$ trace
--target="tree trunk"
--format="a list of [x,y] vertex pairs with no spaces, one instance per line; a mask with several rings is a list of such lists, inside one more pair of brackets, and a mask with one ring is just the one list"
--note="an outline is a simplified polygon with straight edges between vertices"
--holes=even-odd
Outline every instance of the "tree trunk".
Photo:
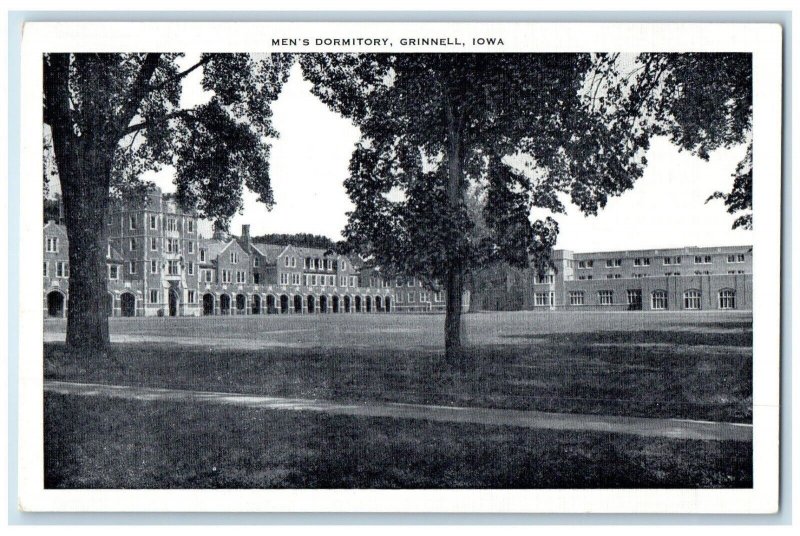
[[108,187],[111,170],[109,159],[100,157],[95,167],[92,161],[78,162],[79,177],[67,177],[60,169],[63,198],[65,207],[65,221],[69,244],[69,291],[67,325],[67,344],[70,349],[85,353],[105,355],[109,342],[108,320],[107,267],[106,260],[107,254],[108,234],[105,215],[108,203]]
[[[453,365],[462,365],[463,356],[462,347],[462,316],[461,301],[463,292],[464,276],[464,261],[458,252],[450,261],[447,271],[446,282],[445,339],[445,353],[447,361]],[[447,152],[448,170],[447,193],[448,203],[451,209],[459,209],[463,203],[463,142],[461,128],[464,119],[459,115],[455,105],[451,103],[447,108],[447,121],[448,135]]]

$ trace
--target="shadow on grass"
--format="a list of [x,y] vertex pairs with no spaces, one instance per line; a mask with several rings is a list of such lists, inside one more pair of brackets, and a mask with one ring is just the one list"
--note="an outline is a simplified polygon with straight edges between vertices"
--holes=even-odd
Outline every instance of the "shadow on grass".
[[45,488],[54,488],[413,488],[746,488],[752,486],[752,444],[744,443],[641,438],[619,434],[579,433],[393,419],[358,418],[302,412],[286,412],[165,402],[145,402],[49,394],[45,395]]
[[[153,343],[112,345],[109,359],[72,358],[61,343],[45,344],[45,377],[60,380],[241,393],[352,402],[380,401],[611,415],[679,418],[749,423],[752,418],[752,353],[748,350],[749,333],[724,338],[718,334],[647,331],[548,335],[535,342],[467,348],[467,369],[457,372],[445,366],[442,353],[423,349],[391,350],[322,347],[307,349],[280,347],[261,350],[237,350]],[[735,353],[725,350],[736,346]]]
[[[685,330],[673,331],[666,330],[608,331],[600,331],[577,333],[523,334],[501,335],[505,338],[520,340],[544,340],[552,344],[568,344],[579,345],[602,344],[642,344],[724,346],[752,347],[752,324],[749,323],[750,330],[733,330],[723,333],[711,331],[689,331]],[[731,326],[726,323],[725,327]]]

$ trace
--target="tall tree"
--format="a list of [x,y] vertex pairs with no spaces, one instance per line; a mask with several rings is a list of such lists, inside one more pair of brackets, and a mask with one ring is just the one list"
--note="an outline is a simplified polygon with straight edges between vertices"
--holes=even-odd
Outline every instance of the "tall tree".
[[[106,213],[111,195],[141,191],[140,173],[167,164],[175,165],[178,198],[184,205],[196,208],[201,216],[226,222],[240,207],[243,184],[256,193],[270,207],[273,201],[269,175],[267,138],[274,136],[270,108],[287,77],[292,58],[284,55],[271,55],[255,58],[245,54],[203,54],[196,63],[181,70],[178,63],[180,54],[58,54],[44,55],[44,123],[49,126],[65,211],[65,222],[69,239],[70,285],[66,343],[72,348],[104,352],[109,341],[106,311]],[[182,79],[202,67],[202,87],[214,95],[206,104],[181,108]]]
[[[531,256],[542,269],[555,242],[558,227],[551,217],[530,221],[531,209],[538,207],[559,213],[565,210],[557,194],[566,193],[583,212],[592,214],[605,205],[608,197],[630,188],[643,171],[650,132],[621,108],[594,106],[586,96],[587,74],[594,64],[589,54],[319,54],[300,57],[306,78],[312,82],[314,92],[326,105],[354,121],[362,135],[352,157],[346,188],[355,206],[344,233],[349,246],[370,257],[376,264],[423,277],[433,284],[441,282],[446,290],[445,349],[449,361],[461,363],[461,302],[466,273],[487,263],[502,260],[526,267]],[[476,191],[485,200],[480,216],[465,203],[465,196]],[[485,220],[485,233],[475,226],[478,216]]]

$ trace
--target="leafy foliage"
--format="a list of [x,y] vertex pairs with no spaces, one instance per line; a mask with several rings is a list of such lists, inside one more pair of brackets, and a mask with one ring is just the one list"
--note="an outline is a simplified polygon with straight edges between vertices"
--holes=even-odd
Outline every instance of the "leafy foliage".
[[[612,196],[629,188],[641,173],[649,137],[643,132],[635,133],[626,114],[611,115],[591,107],[580,93],[592,61],[587,54],[405,54],[399,55],[323,54],[300,57],[306,78],[312,82],[315,94],[336,111],[352,119],[363,135],[352,157],[346,188],[355,206],[344,233],[349,247],[375,259],[377,264],[432,280],[442,280],[453,261],[465,262],[467,271],[501,260],[527,267],[531,257],[543,268],[558,232],[554,219],[529,220],[533,207],[564,211],[558,193],[568,194],[583,211],[594,214]],[[481,210],[468,210],[465,193],[475,191]],[[454,188],[449,167],[455,163],[463,170]]]

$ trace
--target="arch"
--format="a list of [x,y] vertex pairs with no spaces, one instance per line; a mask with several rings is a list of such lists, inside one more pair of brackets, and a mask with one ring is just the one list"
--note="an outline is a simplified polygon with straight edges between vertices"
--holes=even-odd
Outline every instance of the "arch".
[[366,296],[365,301],[365,309],[367,313],[372,312],[372,300],[371,296]]
[[702,308],[701,304],[702,292],[697,289],[690,289],[685,291],[683,295],[684,303],[684,309],[693,310],[698,310]]
[[173,289],[168,292],[168,310],[169,316],[173,317],[178,316],[178,310],[179,298],[178,294],[176,290]]
[[356,296],[354,300],[355,306],[355,312],[360,313],[362,309],[362,301],[360,296]]
[[128,292],[123,292],[120,297],[120,302],[121,316],[126,317],[132,317],[136,316],[136,298],[132,293]]
[[324,295],[323,295],[319,297],[319,309],[321,313],[328,313],[328,297]]
[[285,295],[285,294],[280,296],[280,313],[283,314],[287,314],[289,311],[289,299],[288,295]]
[[48,316],[51,317],[61,318],[65,316],[65,295],[60,291],[54,290],[47,293],[47,306]]
[[237,294],[235,299],[236,303],[236,315],[246,315],[247,301],[246,296],[243,294]]
[[267,297],[266,304],[267,314],[274,314],[276,311],[276,303],[275,296],[271,294],[268,294]]
[[344,312],[346,313],[350,313],[351,311],[351,300],[350,296],[345,296],[344,299]]
[[210,316],[214,314],[214,296],[210,293],[205,293],[202,298],[203,310],[203,316]]
[[666,290],[656,289],[651,294],[651,309],[656,310],[664,310],[668,309],[668,294]]
[[386,313],[390,313],[391,311],[391,299],[388,295],[384,300],[384,308]]
[[252,314],[256,315],[261,314],[261,296],[255,293],[252,297],[251,306],[251,310]]
[[383,302],[381,296],[376,296],[375,299],[375,308],[377,312],[383,312]]
[[315,297],[312,295],[308,295],[307,298],[307,312],[310,314],[315,312]]
[[719,309],[736,309],[735,296],[736,293],[734,289],[730,288],[722,288],[718,293],[718,305]]
[[332,312],[335,313],[339,313],[340,311],[340,300],[339,296],[333,296],[332,299]]
[[293,299],[294,312],[300,314],[298,313],[302,313],[303,307],[303,303],[302,296],[298,295],[295,295]]
[[225,294],[220,294],[220,315],[231,315],[231,299],[229,295]]

